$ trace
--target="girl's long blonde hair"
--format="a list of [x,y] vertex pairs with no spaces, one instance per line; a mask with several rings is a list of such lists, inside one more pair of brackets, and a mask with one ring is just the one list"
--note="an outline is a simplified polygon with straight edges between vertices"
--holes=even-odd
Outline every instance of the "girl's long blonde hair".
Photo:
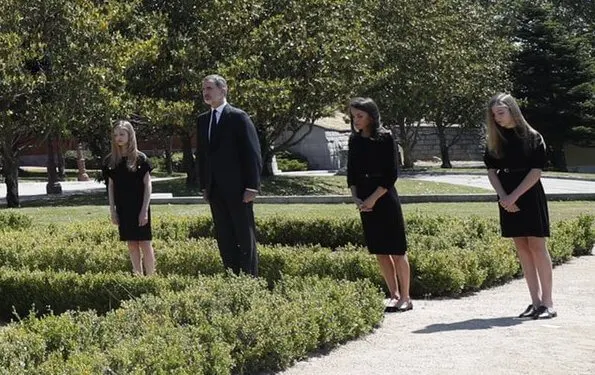
[[519,137],[523,140],[525,152],[527,152],[531,149],[532,143],[541,138],[541,135],[533,128],[529,124],[525,119],[515,99],[510,94],[500,93],[491,98],[488,104],[486,112],[486,126],[487,148],[490,154],[497,158],[503,157],[502,149],[502,145],[506,140],[499,128],[494,118],[492,108],[502,106],[508,108],[514,121],[515,125],[514,130]]
[[118,120],[112,130],[111,152],[108,156],[109,164],[109,169],[114,169],[120,162],[124,156],[121,151],[119,146],[115,143],[114,136],[114,131],[120,128],[124,130],[128,133],[128,143],[126,152],[127,162],[126,162],[128,170],[132,171],[136,171],[137,167],[137,159],[143,154],[138,150],[136,136],[133,126],[129,121],[123,120]]

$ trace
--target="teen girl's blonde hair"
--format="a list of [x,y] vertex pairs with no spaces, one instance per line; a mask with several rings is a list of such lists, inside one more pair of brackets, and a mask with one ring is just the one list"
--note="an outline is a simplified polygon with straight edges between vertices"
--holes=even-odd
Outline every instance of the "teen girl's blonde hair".
[[137,167],[137,161],[140,156],[144,156],[144,154],[138,150],[136,136],[133,126],[129,121],[123,120],[118,120],[112,130],[111,152],[108,156],[108,160],[109,168],[112,169],[118,165],[124,156],[120,149],[114,140],[114,132],[118,129],[124,129],[128,134],[128,143],[126,153],[127,160],[126,162],[128,170],[132,171],[136,171]]
[[515,124],[514,130],[519,137],[523,139],[525,152],[530,150],[534,142],[540,140],[541,136],[535,129],[531,127],[524,117],[515,99],[510,94],[500,93],[491,98],[488,104],[486,112],[486,125],[487,149],[492,156],[499,158],[503,157],[502,150],[502,145],[506,140],[495,120],[492,110],[495,107],[506,107],[510,112]]

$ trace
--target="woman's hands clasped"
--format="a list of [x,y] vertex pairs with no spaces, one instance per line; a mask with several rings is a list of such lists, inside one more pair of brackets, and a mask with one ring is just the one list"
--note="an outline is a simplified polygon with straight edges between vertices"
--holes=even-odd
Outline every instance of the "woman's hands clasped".
[[363,200],[357,197],[353,198],[358,210],[361,212],[371,212],[376,202],[376,200],[375,200],[370,197],[369,197],[365,200]]
[[511,195],[508,195],[501,198],[500,197],[499,203],[506,211],[512,213],[519,212],[520,210],[518,206],[516,204],[517,198]]

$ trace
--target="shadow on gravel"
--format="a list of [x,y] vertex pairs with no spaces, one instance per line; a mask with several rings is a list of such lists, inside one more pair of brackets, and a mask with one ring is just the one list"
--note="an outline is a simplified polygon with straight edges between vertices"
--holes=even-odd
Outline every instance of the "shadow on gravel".
[[473,330],[490,329],[496,327],[508,327],[524,323],[523,320],[513,317],[500,317],[502,318],[479,319],[472,319],[460,322],[444,324],[432,324],[423,329],[414,331],[412,332],[422,334],[460,330]]

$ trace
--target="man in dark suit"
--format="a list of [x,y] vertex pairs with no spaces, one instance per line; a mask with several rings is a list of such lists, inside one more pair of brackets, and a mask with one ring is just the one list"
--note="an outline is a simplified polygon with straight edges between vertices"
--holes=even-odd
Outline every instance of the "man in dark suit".
[[224,266],[237,274],[241,271],[258,277],[258,255],[256,247],[253,201],[259,191],[262,162],[259,141],[256,130],[249,116],[243,111],[228,104],[226,100],[228,87],[225,79],[218,75],[209,75],[203,79],[203,100],[212,108],[198,117],[197,136],[197,154],[199,169],[199,180],[204,199],[209,202],[213,219],[219,249]]

